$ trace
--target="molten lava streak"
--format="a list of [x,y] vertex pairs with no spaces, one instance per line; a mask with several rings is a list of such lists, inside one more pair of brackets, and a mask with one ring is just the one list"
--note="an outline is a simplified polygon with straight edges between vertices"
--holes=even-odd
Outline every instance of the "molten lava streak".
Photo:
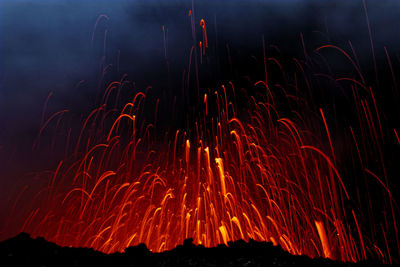
[[[142,122],[138,124],[138,116],[147,95],[139,93],[119,111],[107,109],[109,93],[121,85],[115,81],[108,88],[104,97],[104,104],[90,114],[84,123],[73,155],[60,162],[46,190],[38,194],[35,199],[39,203],[26,221],[22,230],[44,237],[61,245],[90,247],[107,253],[122,251],[127,247],[144,243],[153,251],[162,251],[174,248],[186,238],[193,238],[195,243],[209,247],[239,239],[269,241],[281,246],[291,253],[349,261],[357,261],[366,257],[365,246],[360,229],[354,237],[345,218],[344,199],[349,198],[333,159],[319,148],[309,145],[314,138],[312,134],[302,129],[292,120],[280,117],[271,100],[257,103],[254,98],[248,99],[251,106],[246,123],[231,115],[236,113],[226,96],[226,87],[215,90],[215,103],[208,103],[213,98],[204,96],[204,108],[195,128],[187,131],[179,130],[167,134],[164,142],[151,137],[153,125]],[[217,116],[210,117],[207,105],[215,105]]]
[[[222,86],[213,92],[209,90],[198,104],[199,110],[192,127],[185,129],[169,129],[162,137],[155,129],[157,125],[146,123],[143,114],[146,93],[139,92],[120,109],[110,104],[113,91],[120,91],[124,81],[111,83],[105,91],[101,105],[92,111],[84,122],[72,154],[59,163],[48,184],[32,201],[32,210],[21,229],[36,236],[41,236],[62,246],[83,246],[110,253],[143,243],[154,252],[169,250],[182,243],[187,238],[193,238],[195,243],[210,247],[240,239],[272,242],[293,254],[328,258],[345,261],[357,261],[366,259],[367,255],[377,255],[382,261],[391,262],[391,257],[385,232],[382,227],[387,249],[376,245],[373,238],[366,238],[359,222],[359,214],[344,205],[351,197],[339,173],[332,139],[323,109],[319,109],[319,130],[312,129],[302,114],[293,110],[295,120],[281,116],[267,81],[267,60],[282,68],[277,59],[267,58],[264,53],[265,81],[257,82],[254,86],[263,88],[265,98],[248,97],[246,114],[237,115],[236,99],[229,99],[227,90],[236,96],[233,84]],[[338,78],[336,82],[351,82],[359,118],[364,115],[368,125],[363,136],[371,135],[374,141],[372,148],[379,150],[379,140],[371,110],[375,110],[379,118],[372,90],[367,89],[360,71],[360,81],[350,78]],[[365,89],[373,99],[374,107],[354,93],[357,86]],[[381,183],[389,195],[395,229],[397,233],[391,194],[385,183],[365,167],[365,172]],[[205,23],[203,19],[200,24],[203,34],[200,57],[204,56],[208,44]],[[288,94],[281,85],[276,87],[284,92],[287,102],[302,102],[298,96]],[[51,119],[68,111],[64,110],[49,117],[40,130],[40,135]],[[356,136],[350,127],[360,162],[362,157]],[[320,47],[317,51],[327,48],[339,49],[331,45]],[[295,60],[302,74],[304,70],[299,60]],[[351,56],[340,50],[352,62]],[[327,141],[321,140],[321,136],[328,136]],[[164,52],[167,59],[167,51],[164,43]],[[400,143],[397,131],[393,132]],[[155,110],[157,117],[158,101]],[[362,144],[369,144],[363,139]]]

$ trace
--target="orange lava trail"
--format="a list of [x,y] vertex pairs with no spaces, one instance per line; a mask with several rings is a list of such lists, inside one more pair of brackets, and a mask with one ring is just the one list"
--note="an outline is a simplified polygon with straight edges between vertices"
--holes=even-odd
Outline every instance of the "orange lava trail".
[[[246,98],[246,111],[239,110],[233,82],[200,93],[197,59],[203,57],[208,44],[205,20],[199,21],[203,35],[198,56],[193,9],[188,12],[191,20],[193,44],[190,50],[188,70],[184,74],[185,88],[189,88],[192,59],[195,65],[196,88],[200,107],[191,127],[168,128],[163,139],[156,134],[157,116],[162,104],[157,100],[152,124],[144,122],[143,114],[149,88],[134,95],[131,100],[121,106],[110,104],[114,90],[119,92],[125,81],[110,83],[102,96],[100,105],[91,112],[83,122],[72,154],[60,161],[44,189],[36,195],[20,230],[43,237],[60,245],[89,247],[108,253],[124,251],[127,247],[145,243],[150,250],[156,252],[172,249],[189,237],[194,239],[194,243],[209,247],[239,239],[271,242],[294,254],[356,262],[373,255],[385,262],[393,262],[388,242],[389,232],[381,224],[384,244],[372,242],[378,238],[366,234],[361,222],[363,217],[356,209],[346,207],[345,202],[356,201],[351,190],[347,188],[340,165],[334,134],[330,132],[323,108],[315,111],[315,121],[308,123],[307,113],[300,110],[305,101],[300,95],[311,91],[312,86],[302,62],[293,58],[295,66],[301,73],[306,85],[301,93],[297,80],[289,87],[288,76],[277,58],[267,58],[264,38],[262,38],[264,67],[263,80],[253,83],[254,90],[259,90],[261,97],[251,95]],[[353,159],[359,161],[364,174],[380,184],[389,200],[396,235],[398,235],[395,214],[396,203],[389,188],[382,150],[385,135],[384,122],[379,119],[381,111],[371,88],[366,85],[359,67],[346,51],[333,45],[324,45],[314,52],[321,53],[323,48],[333,48],[342,53],[357,71],[360,81],[348,76],[331,81],[351,84],[357,128],[349,127],[349,139],[354,152]],[[275,92],[284,93],[284,99],[290,103],[292,118],[279,110]],[[268,84],[274,78],[270,73],[269,62],[278,67],[284,81],[278,85]],[[35,145],[39,146],[40,136],[51,121],[69,110],[63,110],[53,114],[42,124]],[[368,163],[369,155],[376,152],[380,163],[380,172],[370,170]],[[164,43],[164,55],[167,60],[166,31],[163,25]],[[391,128],[390,134],[400,144],[397,130]],[[369,94],[367,98],[360,98],[358,88]]]

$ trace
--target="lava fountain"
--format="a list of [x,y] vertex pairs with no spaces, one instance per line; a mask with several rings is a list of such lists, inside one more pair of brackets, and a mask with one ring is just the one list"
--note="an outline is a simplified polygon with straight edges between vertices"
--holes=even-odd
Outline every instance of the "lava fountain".
[[[79,135],[71,151],[51,174],[45,187],[31,200],[29,214],[25,219],[21,230],[65,246],[90,247],[110,254],[143,243],[154,252],[169,250],[182,243],[187,238],[194,238],[194,243],[210,247],[240,239],[272,242],[293,254],[356,262],[373,256],[384,262],[391,262],[395,249],[390,248],[388,238],[394,233],[398,245],[398,234],[396,218],[397,208],[387,182],[366,165],[366,158],[370,157],[365,148],[379,152],[387,135],[396,136],[400,145],[397,129],[386,130],[381,120],[373,90],[365,81],[363,76],[330,77],[333,83],[341,83],[352,91],[353,97],[351,110],[357,115],[357,124],[349,129],[348,146],[354,147],[352,158],[362,163],[364,174],[381,186],[388,204],[386,222],[395,228],[382,226],[379,230],[370,231],[360,222],[366,218],[360,211],[345,204],[351,201],[362,204],[347,187],[337,156],[334,136],[330,132],[330,124],[324,108],[315,108],[305,96],[315,81],[305,73],[314,62],[309,56],[304,60],[293,59],[297,69],[293,79],[284,70],[278,58],[267,58],[264,52],[265,77],[247,89],[262,92],[240,100],[247,108],[238,108],[237,90],[232,82],[210,89],[197,88],[196,113],[189,127],[176,128],[171,127],[162,133],[156,130],[158,124],[146,122],[143,110],[148,98],[147,90],[133,94],[130,100],[121,105],[116,104],[121,90],[129,84],[126,78],[110,83],[104,92],[101,102],[82,123]],[[207,38],[206,23],[203,19],[199,22],[202,33],[201,41],[192,47],[190,59],[197,57],[196,70],[204,62],[209,44]],[[332,50],[346,58],[358,69],[352,58],[344,49],[331,45],[324,45],[312,52],[321,58],[325,50]],[[66,110],[62,110],[44,120],[35,146],[39,144],[40,136],[50,124],[59,123]],[[279,69],[281,82],[272,84],[267,77],[267,67]],[[290,108],[290,116],[280,110],[278,103],[284,100]],[[66,134],[67,142],[72,147],[71,134]],[[153,109],[156,117],[159,100]]]

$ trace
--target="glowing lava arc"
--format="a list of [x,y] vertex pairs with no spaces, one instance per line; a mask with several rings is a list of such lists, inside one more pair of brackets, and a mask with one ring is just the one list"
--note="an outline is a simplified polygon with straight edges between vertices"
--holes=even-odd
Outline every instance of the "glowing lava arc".
[[[287,118],[273,119],[278,113],[271,102],[252,102],[248,122],[244,123],[237,118],[228,116],[226,94],[216,91],[216,103],[208,103],[208,98],[204,97],[205,105],[217,105],[219,114],[210,121],[206,108],[202,113],[203,118],[192,131],[177,130],[167,142],[156,145],[149,136],[150,125],[137,125],[137,116],[146,98],[145,94],[139,93],[116,114],[106,108],[110,87],[105,94],[105,103],[92,112],[84,124],[74,155],[59,164],[48,189],[51,199],[44,199],[45,204],[34,210],[26,221],[23,230],[61,245],[90,247],[107,253],[122,251],[127,247],[144,243],[153,251],[162,251],[171,249],[182,243],[184,239],[192,237],[195,243],[209,247],[237,239],[270,241],[293,254],[304,254],[314,257],[325,257],[346,261],[356,261],[365,258],[365,248],[368,244],[352,235],[348,225],[344,219],[343,197],[349,197],[333,161],[318,148],[310,145],[312,138],[293,121]],[[115,120],[106,130],[102,130],[113,115]],[[84,132],[89,131],[99,133],[89,138]]]
[[[293,109],[297,119],[281,117],[267,79],[267,62],[271,61],[286,75],[278,60],[267,57],[264,51],[265,81],[258,81],[254,86],[263,90],[265,98],[260,100],[252,96],[247,97],[248,107],[243,121],[238,118],[236,107],[227,96],[227,90],[232,90],[232,96],[236,96],[233,82],[205,95],[191,130],[169,128],[165,139],[157,138],[153,124],[146,124],[142,117],[147,94],[140,92],[121,108],[110,107],[109,102],[112,91],[121,89],[123,82],[112,82],[106,90],[100,106],[92,111],[83,124],[73,154],[61,161],[45,189],[37,194],[32,203],[32,209],[21,230],[43,237],[60,245],[89,247],[108,253],[122,251],[127,247],[144,243],[154,252],[169,250],[182,243],[187,238],[193,238],[195,243],[210,247],[240,239],[272,242],[293,254],[355,262],[366,259],[367,255],[375,255],[384,262],[392,262],[384,229],[385,244],[381,247],[374,243],[374,237],[368,239],[360,226],[358,217],[354,210],[345,209],[345,201],[352,200],[337,168],[333,141],[323,109],[319,109],[320,121],[315,122],[325,131],[310,129],[300,113]],[[346,77],[334,81],[354,83],[353,92],[363,138],[362,143],[379,150],[378,125],[383,139],[382,128],[372,90],[367,88],[363,76],[350,56],[343,50],[332,45],[319,47],[315,52],[329,48],[338,50],[355,66],[361,81]],[[201,64],[208,44],[205,20],[200,20],[203,40],[199,43]],[[392,195],[384,182],[366,167],[364,171],[380,182],[390,197],[394,225],[397,232],[393,209]],[[374,106],[355,95],[356,87],[362,87],[372,98]],[[296,95],[290,95],[280,86],[287,99],[307,102]],[[350,127],[360,162],[362,158],[356,136]],[[164,56],[167,61],[166,30],[163,25],[164,43]],[[189,70],[193,52],[197,47],[197,41],[190,51]],[[305,74],[301,63],[295,58],[296,66]],[[198,66],[196,62],[197,91],[199,97]],[[194,36],[194,15],[189,11]],[[48,121],[60,114],[65,114],[66,110],[52,115]],[[328,143],[317,138],[327,135]],[[400,143],[398,132],[394,129],[394,133]],[[376,119],[372,115],[371,109],[376,111]],[[318,144],[329,143],[329,148]],[[296,94],[300,91],[295,83]],[[39,133],[47,126],[45,122]],[[372,136],[370,141],[364,136]]]

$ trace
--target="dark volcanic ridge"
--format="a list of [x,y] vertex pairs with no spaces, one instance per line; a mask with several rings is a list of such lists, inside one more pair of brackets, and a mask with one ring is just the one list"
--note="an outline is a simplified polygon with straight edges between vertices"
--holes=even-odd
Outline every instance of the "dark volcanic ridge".
[[0,243],[0,266],[39,266],[43,267],[52,266],[162,266],[379,266],[387,266],[372,260],[356,263],[344,263],[320,258],[316,259],[312,259],[306,256],[294,256],[280,248],[267,242],[259,242],[252,240],[248,242],[241,240],[233,242],[228,242],[228,246],[224,245],[218,245],[217,247],[207,248],[201,245],[194,245],[190,239],[185,240],[183,245],[179,245],[174,249],[160,253],[153,253],[147,249],[145,244],[127,248],[124,253],[105,254],[89,248],[83,248],[61,247],[40,237],[34,239],[25,233],[21,233],[15,237],[11,238]]

